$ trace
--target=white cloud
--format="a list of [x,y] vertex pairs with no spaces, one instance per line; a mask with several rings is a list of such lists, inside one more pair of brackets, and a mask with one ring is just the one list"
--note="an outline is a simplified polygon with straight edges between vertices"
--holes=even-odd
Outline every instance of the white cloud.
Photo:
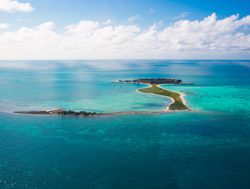
[[111,19],[107,19],[106,21],[101,24],[106,25],[110,25],[114,24],[115,21]]
[[9,24],[5,23],[0,23],[0,29],[7,29],[9,26]]
[[0,11],[9,12],[30,12],[34,9],[30,3],[23,3],[16,0],[0,0]]
[[1,59],[162,59],[187,58],[196,59],[203,58],[207,59],[216,58],[231,59],[229,58],[246,59],[250,59],[250,15],[239,19],[239,15],[234,15],[218,20],[215,13],[201,20],[179,20],[169,26],[163,27],[156,23],[146,29],[132,23],[124,25],[103,24],[95,21],[82,21],[76,24],[66,26],[64,30],[59,32],[55,29],[55,25],[52,21],[32,28],[23,27],[16,31],[9,32],[5,31],[0,33],[0,55]]
[[77,24],[70,25],[65,27],[65,31],[66,29],[67,33],[76,34],[83,34],[92,35],[92,34],[95,30],[96,29],[99,27],[99,22],[93,21],[88,21],[84,20],[86,21],[82,21]]
[[55,24],[54,23],[50,21],[50,22],[45,23],[41,24],[37,27],[39,30],[54,30],[55,26]]

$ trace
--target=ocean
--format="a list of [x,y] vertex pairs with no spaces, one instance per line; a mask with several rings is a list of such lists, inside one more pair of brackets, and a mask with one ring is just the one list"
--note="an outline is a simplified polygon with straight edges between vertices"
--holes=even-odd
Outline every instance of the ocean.
[[[79,61],[0,61],[0,189],[7,189],[11,188],[20,189],[75,189],[82,188],[91,189],[95,188],[110,189],[167,189],[214,189],[219,188],[236,189],[249,189],[250,183],[250,61],[243,60],[92,60]],[[184,93],[187,104],[194,110],[189,112],[171,112],[163,114],[129,115],[123,115],[96,117],[73,117],[51,116],[18,115],[12,113],[16,111],[62,109],[78,111],[93,111],[102,113],[124,111],[153,111],[162,110],[172,101],[166,98],[137,92],[135,91],[145,86],[140,84],[120,84],[113,81],[139,78],[175,78],[194,85],[162,85],[163,88]]]

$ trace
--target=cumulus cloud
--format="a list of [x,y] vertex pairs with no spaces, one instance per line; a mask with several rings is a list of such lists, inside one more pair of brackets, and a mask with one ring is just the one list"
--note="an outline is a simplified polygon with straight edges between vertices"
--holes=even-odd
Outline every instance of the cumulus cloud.
[[16,0],[0,0],[0,11],[9,12],[30,12],[34,9],[30,3],[23,3]]
[[105,25],[112,25],[115,21],[111,19],[107,19],[106,21],[101,24]]
[[193,59],[200,58],[225,58],[250,59],[250,16],[240,18],[239,15],[233,15],[222,19],[218,19],[215,13],[201,20],[179,20],[171,25],[163,27],[158,24],[154,24],[147,28],[142,28],[135,24],[129,23],[125,25],[103,24],[96,21],[89,21],[85,20],[78,23],[66,26],[63,31],[57,31],[54,23],[50,22],[31,28],[27,27],[23,27],[16,31],[8,32],[0,32],[0,57],[3,59],[160,59],[189,58]]

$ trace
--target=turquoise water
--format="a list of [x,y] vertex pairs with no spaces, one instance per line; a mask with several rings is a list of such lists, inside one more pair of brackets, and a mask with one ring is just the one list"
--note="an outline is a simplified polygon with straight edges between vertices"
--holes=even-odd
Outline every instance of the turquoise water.
[[[250,104],[250,61],[130,61],[80,61],[64,62],[60,61],[0,62],[0,129],[0,188],[42,188],[74,188],[165,188],[181,189],[194,188],[250,188]],[[16,110],[28,110],[62,108],[76,110],[84,110],[101,112],[155,110],[163,109],[171,101],[161,97],[136,93],[137,89],[145,86],[129,84],[125,85],[116,84],[111,82],[120,79],[130,79],[143,77],[166,77],[179,78],[194,85],[173,86],[163,85],[168,89],[179,91],[185,93],[187,102],[195,111],[191,112],[181,112],[156,115],[133,115],[91,118],[56,117],[17,115],[10,113]]]

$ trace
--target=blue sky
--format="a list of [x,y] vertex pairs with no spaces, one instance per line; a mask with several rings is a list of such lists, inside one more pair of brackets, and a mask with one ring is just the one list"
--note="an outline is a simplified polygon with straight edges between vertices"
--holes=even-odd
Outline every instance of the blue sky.
[[195,58],[213,59],[217,58],[226,59],[250,59],[250,3],[246,0],[220,0],[216,1],[208,0],[83,0],[79,1],[69,0],[0,0],[0,56],[3,59],[32,59],[36,58],[41,59],[54,59],[109,58],[136,58],[141,59],[150,58],[154,59],[175,58]]
[[[246,16],[250,10],[250,2],[246,0],[221,0],[217,1],[207,0],[29,0],[27,1],[36,9],[28,14],[18,13],[20,12],[12,13],[0,12],[0,21],[7,22],[7,21],[13,24],[13,28],[23,25],[29,26],[52,20],[59,26],[62,26],[83,20],[93,20],[104,21],[108,19],[112,19],[119,23],[123,23],[127,21],[128,17],[134,16],[138,16],[139,22],[141,26],[147,26],[158,21],[163,21],[167,24],[173,22],[173,19],[176,18],[183,13],[187,13],[186,17],[190,19],[200,19],[216,11],[217,17],[226,17],[233,14],[240,14],[240,16]],[[20,2],[27,2],[23,0]]]

